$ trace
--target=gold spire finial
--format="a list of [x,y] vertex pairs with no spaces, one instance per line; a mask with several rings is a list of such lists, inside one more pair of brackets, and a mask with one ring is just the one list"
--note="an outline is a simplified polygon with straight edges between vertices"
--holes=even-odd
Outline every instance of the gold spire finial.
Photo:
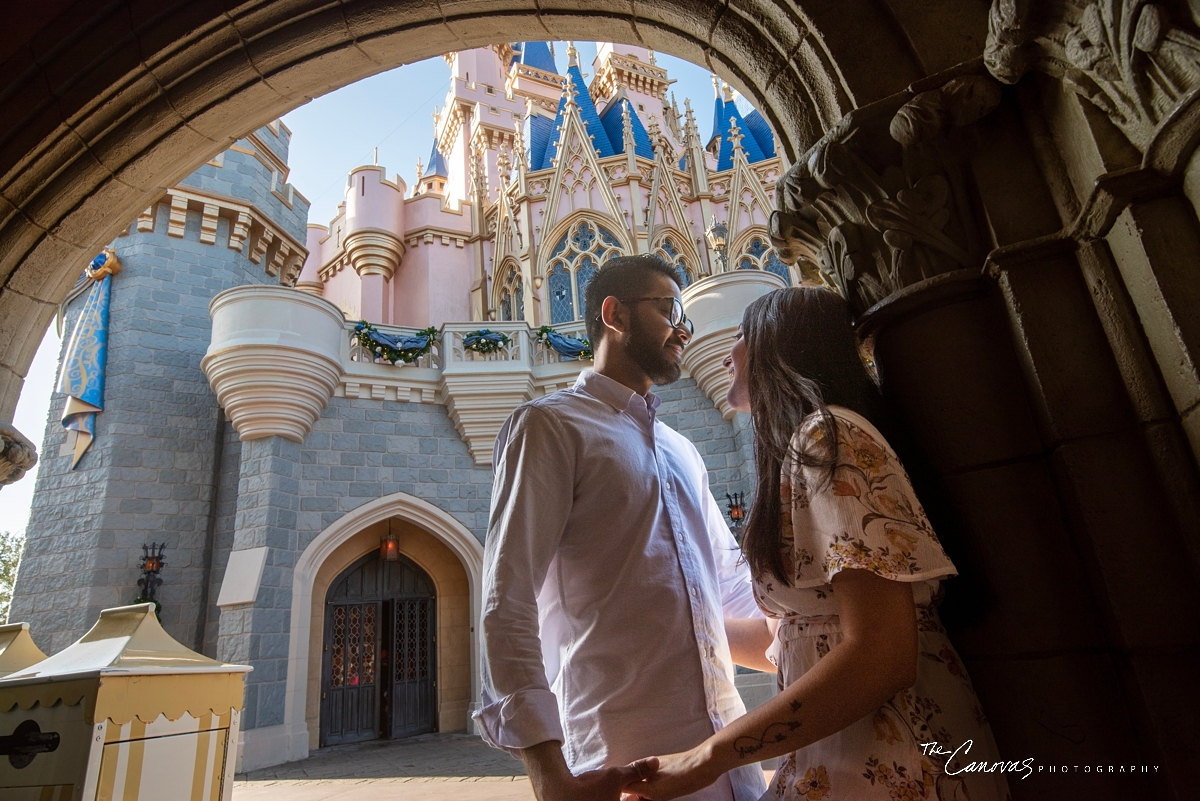
[[728,138],[732,144],[733,152],[742,151],[741,141],[744,137],[740,130],[735,117],[731,116],[729,119],[730,123]]
[[567,46],[568,66],[578,66],[578,54],[573,41],[568,41]]
[[623,146],[626,153],[630,153],[634,152],[636,146],[632,121],[632,108],[629,99],[624,99],[622,103]]
[[572,76],[568,74],[565,81],[564,90],[566,101],[564,109],[577,107],[576,99],[578,91],[574,84]]

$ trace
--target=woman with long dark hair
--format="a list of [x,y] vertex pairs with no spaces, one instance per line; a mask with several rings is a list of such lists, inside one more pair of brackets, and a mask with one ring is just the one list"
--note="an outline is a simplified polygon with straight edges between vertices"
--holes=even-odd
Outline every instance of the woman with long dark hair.
[[659,757],[654,777],[625,790],[658,801],[694,792],[735,766],[785,755],[765,799],[919,799],[995,801],[1009,797],[1004,771],[1022,771],[1021,764],[999,764],[995,744],[968,677],[935,611],[940,581],[955,574],[894,452],[879,431],[881,400],[861,361],[847,303],[834,292],[813,287],[774,291],[749,305],[726,366],[730,373],[729,405],[751,414],[755,439],[757,490],[744,530],[743,551],[754,575],[756,595],[768,620],[726,621],[736,662],[779,672],[780,694],[688,752]]

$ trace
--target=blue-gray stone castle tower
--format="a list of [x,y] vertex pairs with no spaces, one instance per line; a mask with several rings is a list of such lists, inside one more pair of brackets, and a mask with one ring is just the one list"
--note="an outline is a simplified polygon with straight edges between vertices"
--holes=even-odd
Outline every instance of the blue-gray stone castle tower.
[[[74,469],[70,469],[74,445],[59,422],[66,397],[55,393],[45,434],[27,540],[10,618],[32,622],[37,641],[48,653],[63,649],[94,623],[102,609],[132,602],[138,595],[138,566],[144,543],[165,541],[169,580],[159,589],[162,621],[172,635],[190,647],[212,653],[216,625],[214,581],[220,578],[216,541],[231,528],[236,491],[238,444],[200,367],[210,335],[209,303],[222,289],[249,284],[292,283],[306,254],[303,246],[309,203],[287,183],[288,128],[277,122],[254,131],[193,173],[151,206],[112,244],[124,268],[112,281],[104,411],[96,416],[96,439]],[[82,297],[67,309],[64,347],[83,302]]]

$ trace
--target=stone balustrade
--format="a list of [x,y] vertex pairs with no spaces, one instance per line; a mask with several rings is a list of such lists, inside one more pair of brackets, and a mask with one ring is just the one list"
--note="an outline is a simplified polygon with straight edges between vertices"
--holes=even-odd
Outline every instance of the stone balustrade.
[[[354,332],[357,321],[348,321],[330,302],[293,288],[238,287],[218,295],[210,307],[214,322],[212,343],[201,365],[228,416],[243,441],[274,435],[301,442],[332,396],[444,405],[478,466],[491,466],[494,440],[506,417],[523,402],[571,385],[591,361],[565,358],[538,340],[536,330],[523,322],[454,322],[445,324],[427,353],[412,363],[395,365],[381,360],[357,342]],[[695,325],[695,335],[684,355],[684,367],[728,419],[733,415],[724,398],[729,379],[722,365],[746,304],[784,284],[776,275],[758,270],[741,270],[704,278],[683,292],[685,310]],[[490,354],[468,349],[463,342],[470,333],[483,329],[507,335],[509,342]],[[559,334],[580,338],[586,335],[582,321],[554,326]],[[397,337],[416,335],[417,330],[377,324],[378,332]]]

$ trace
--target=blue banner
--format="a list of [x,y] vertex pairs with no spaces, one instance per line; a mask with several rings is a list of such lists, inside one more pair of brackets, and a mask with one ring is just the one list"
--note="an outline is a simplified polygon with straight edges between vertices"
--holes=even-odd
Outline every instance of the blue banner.
[[113,252],[108,250],[92,261],[85,275],[94,282],[87,295],[82,312],[72,334],[61,368],[57,391],[69,396],[60,421],[65,429],[77,432],[72,465],[72,470],[93,441],[95,414],[103,410],[107,350],[111,278],[121,268]]

